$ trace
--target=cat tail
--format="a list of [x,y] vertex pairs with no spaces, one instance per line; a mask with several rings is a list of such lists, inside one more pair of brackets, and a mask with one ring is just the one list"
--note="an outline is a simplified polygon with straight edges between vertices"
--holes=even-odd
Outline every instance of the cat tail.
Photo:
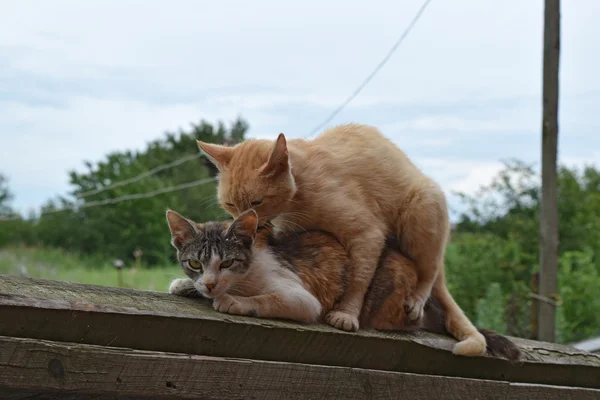
[[493,331],[485,329],[478,329],[474,326],[454,300],[444,284],[434,288],[424,310],[423,329],[430,332],[453,336],[460,341],[453,348],[453,354],[468,356],[481,356],[487,353],[493,356],[505,358],[512,361],[520,360],[521,352],[516,344],[504,336]]
[[479,329],[479,332],[486,338],[487,346],[487,352],[491,355],[497,357],[503,357],[515,362],[520,359],[522,354],[517,345],[506,337],[491,330],[483,329]]

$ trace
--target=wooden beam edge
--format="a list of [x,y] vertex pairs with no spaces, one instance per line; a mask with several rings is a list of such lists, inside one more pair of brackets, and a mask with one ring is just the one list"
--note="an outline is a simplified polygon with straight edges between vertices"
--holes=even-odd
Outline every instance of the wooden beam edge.
[[206,398],[316,399],[344,398],[350,400],[382,398],[395,398],[401,395],[417,399],[463,399],[467,398],[508,399],[544,398],[549,400],[566,398],[597,399],[600,394],[599,390],[513,383],[352,368],[228,358],[186,355],[37,340],[0,337],[0,390],[7,399],[41,398],[66,400],[92,396],[96,399],[123,398],[137,399]]

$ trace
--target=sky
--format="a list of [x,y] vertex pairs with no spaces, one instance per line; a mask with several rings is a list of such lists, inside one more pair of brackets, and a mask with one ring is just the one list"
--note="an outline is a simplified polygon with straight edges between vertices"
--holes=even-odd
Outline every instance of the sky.
[[[84,170],[83,160],[100,161],[107,152],[120,149],[140,149],[167,131],[189,128],[191,122],[233,121],[239,114],[250,123],[249,137],[274,138],[282,131],[289,138],[306,136],[352,93],[386,54],[421,6],[421,0],[359,2],[346,0],[287,2],[271,0],[238,1],[150,0],[55,0],[51,2],[21,0],[0,3],[0,172],[8,175],[14,196],[13,207],[23,212],[37,208],[52,196],[69,192],[67,170]],[[450,1],[433,0],[411,33],[365,90],[326,126],[352,122],[375,125],[405,152],[424,172],[442,184],[454,213],[461,208],[454,191],[471,193],[491,180],[502,167],[502,160],[513,158],[540,164],[543,0],[456,0]],[[571,167],[600,162],[600,41],[600,3],[596,0],[562,1],[562,34],[560,71],[559,160]]]

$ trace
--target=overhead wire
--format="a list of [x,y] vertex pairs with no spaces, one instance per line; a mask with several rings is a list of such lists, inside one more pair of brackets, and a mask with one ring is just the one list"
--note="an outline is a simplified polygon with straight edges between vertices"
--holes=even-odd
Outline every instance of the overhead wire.
[[313,128],[313,129],[308,136],[311,137],[317,133],[337,116],[351,101],[355,99],[366,86],[389,60],[396,50],[400,46],[419,20],[427,7],[432,0],[426,0],[408,25],[384,58],[379,63],[375,68],[359,86],[322,122]]
[[133,177],[120,181],[115,182],[107,186],[83,192],[76,195],[77,198],[85,198],[105,191],[137,182],[145,178],[153,175],[157,173],[174,167],[195,159],[203,158],[204,154],[199,152],[198,153],[181,158],[172,162],[160,165]]
[[[189,182],[155,190],[148,192],[139,193],[124,195],[119,197],[100,200],[88,202],[83,204],[43,211],[42,215],[68,211],[75,211],[83,209],[119,203],[125,201],[150,198],[162,194],[186,189],[202,185],[216,181],[216,178],[212,177]],[[6,217],[0,217],[0,221],[11,221],[21,219],[21,216],[10,216]]]

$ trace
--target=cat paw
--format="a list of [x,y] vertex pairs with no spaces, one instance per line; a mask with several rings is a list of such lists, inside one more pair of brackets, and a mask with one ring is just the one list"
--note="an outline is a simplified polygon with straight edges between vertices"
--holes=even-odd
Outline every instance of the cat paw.
[[256,316],[257,314],[256,310],[250,305],[243,301],[241,301],[232,296],[226,294],[213,299],[213,305],[214,309],[218,311],[223,313],[227,313],[232,315],[247,316]]
[[229,314],[243,316],[248,316],[253,317],[257,316],[257,313],[255,309],[250,305],[246,303],[239,301],[235,301],[231,306],[228,311]]
[[420,295],[414,294],[406,299],[405,306],[405,310],[408,316],[411,321],[415,321],[419,320],[423,317],[424,311],[425,301]]
[[182,296],[188,297],[190,293],[196,291],[194,285],[194,281],[188,278],[180,279],[179,278],[173,280],[170,285],[168,292],[173,295]]
[[229,295],[225,294],[214,299],[213,302],[213,308],[217,311],[223,313],[229,313],[230,307],[231,309],[234,304],[239,303],[235,298]]
[[348,313],[341,311],[330,311],[326,317],[326,321],[330,326],[346,331],[357,331],[359,328],[359,323],[358,318]]

